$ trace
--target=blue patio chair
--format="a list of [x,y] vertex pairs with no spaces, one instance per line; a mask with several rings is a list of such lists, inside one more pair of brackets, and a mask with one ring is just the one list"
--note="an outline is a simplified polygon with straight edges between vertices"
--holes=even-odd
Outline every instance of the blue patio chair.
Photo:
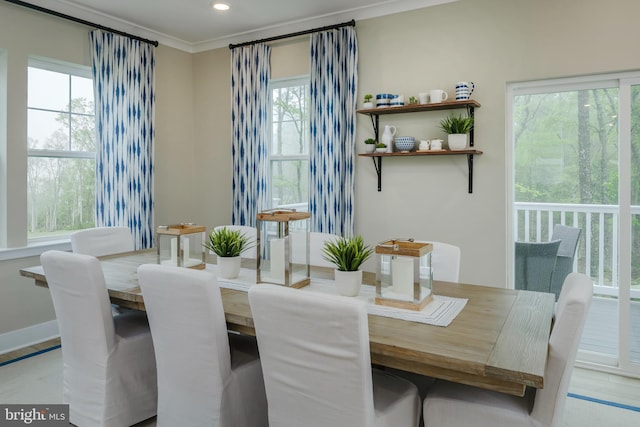
[[549,242],[515,242],[515,289],[527,290],[545,292],[551,292],[551,280],[556,262],[556,258],[561,241],[557,240]]
[[581,228],[572,227],[556,224],[554,227],[551,240],[559,240],[561,241],[557,254],[555,268],[552,275],[551,284],[551,290],[557,299],[565,279],[573,270],[574,259],[581,234]]

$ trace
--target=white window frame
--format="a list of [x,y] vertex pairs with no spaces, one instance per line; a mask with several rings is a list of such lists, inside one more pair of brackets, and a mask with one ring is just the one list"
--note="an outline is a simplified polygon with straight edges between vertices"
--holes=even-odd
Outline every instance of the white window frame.
[[[273,109],[271,104],[272,100],[272,90],[279,88],[288,87],[300,85],[304,85],[308,86],[310,92],[310,80],[309,75],[303,75],[301,76],[290,77],[270,80],[269,85],[269,95],[270,99],[269,108],[269,146],[268,153],[269,177],[267,195],[267,199],[271,208],[273,208],[272,204],[273,202],[271,176],[272,176],[271,169],[272,161],[285,160],[306,160],[309,165],[310,159],[310,152],[306,155],[272,155],[271,148],[272,143],[271,139],[273,134]],[[308,203],[305,203],[306,208],[308,211]],[[310,191],[308,187],[306,191]]]
[[[37,56],[30,56],[28,59],[28,67],[41,69],[94,80],[93,78],[91,67],[56,60]],[[64,150],[35,149],[27,148],[27,160],[32,157],[54,158],[87,159],[96,159],[96,152]],[[42,242],[42,243],[58,241],[62,238],[64,239],[69,237],[70,234],[61,234],[54,237],[27,238],[28,245]],[[59,112],[61,111],[36,108],[31,108],[27,103],[27,114],[29,110],[52,111]]]
[[[631,202],[630,162],[631,156],[630,143],[630,85],[640,85],[640,71],[634,71],[556,79],[511,83],[507,84],[505,104],[506,117],[505,154],[507,161],[505,176],[507,187],[507,229],[505,246],[507,255],[508,286],[513,287],[514,255],[514,219],[513,215],[515,166],[513,144],[513,100],[516,95],[546,93],[555,91],[582,90],[611,87],[617,87],[619,91],[619,149],[618,154],[619,180],[618,189],[619,223],[618,248],[631,248],[632,229],[630,208]],[[603,371],[626,375],[640,375],[640,365],[631,362],[629,356],[630,318],[630,308],[628,303],[630,296],[629,286],[618,286],[619,311],[618,320],[619,325],[618,356],[597,355],[579,351],[579,360],[575,365]],[[619,283],[631,283],[631,255],[628,250],[619,251]]]
[[0,209],[0,248],[7,247],[7,214],[6,207],[8,206],[7,169],[7,77],[7,53],[5,49],[0,49],[0,206],[3,206]]

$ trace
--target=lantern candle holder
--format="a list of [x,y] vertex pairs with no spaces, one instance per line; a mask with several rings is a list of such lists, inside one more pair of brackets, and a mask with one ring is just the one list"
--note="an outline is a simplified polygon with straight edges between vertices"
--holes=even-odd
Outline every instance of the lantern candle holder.
[[257,237],[256,248],[257,252],[256,283],[271,283],[296,288],[304,287],[310,283],[309,246],[309,224],[310,212],[298,212],[294,210],[278,209],[264,211],[257,214]]
[[205,269],[205,251],[204,246],[206,227],[192,224],[175,224],[177,225],[157,226],[156,233],[158,264],[199,269]]
[[423,309],[432,299],[432,277],[431,258],[433,247],[431,243],[416,242],[412,239],[392,239],[378,244],[375,249],[377,258],[376,277],[376,304],[418,311]]

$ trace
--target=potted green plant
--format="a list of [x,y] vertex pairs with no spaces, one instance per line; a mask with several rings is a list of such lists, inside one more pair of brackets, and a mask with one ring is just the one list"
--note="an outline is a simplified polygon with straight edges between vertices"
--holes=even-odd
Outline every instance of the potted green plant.
[[334,274],[337,289],[339,294],[346,296],[357,296],[362,282],[362,271],[359,267],[372,255],[373,249],[369,246],[365,246],[362,236],[354,236],[352,237],[340,237],[333,241],[325,241],[323,248],[323,258],[336,266]]
[[381,143],[379,142],[375,144],[375,151],[378,152],[386,152],[387,150],[387,146],[385,143]]
[[206,242],[204,243],[204,247],[217,255],[217,262],[220,272],[220,277],[228,279],[232,279],[237,277],[239,273],[241,264],[241,253],[245,250],[253,247],[253,242],[239,230],[231,230],[226,227],[222,227],[211,231]]
[[367,109],[371,108],[374,108],[374,106],[372,101],[373,95],[371,94],[365,94],[364,97],[364,101],[363,108]]
[[372,153],[375,151],[376,147],[376,143],[375,139],[371,138],[369,138],[364,141],[365,147],[365,152],[368,153]]
[[473,127],[474,122],[473,117],[460,115],[451,114],[446,118],[440,121],[440,128],[448,134],[448,141],[449,149],[454,151],[465,150],[467,143],[467,135]]

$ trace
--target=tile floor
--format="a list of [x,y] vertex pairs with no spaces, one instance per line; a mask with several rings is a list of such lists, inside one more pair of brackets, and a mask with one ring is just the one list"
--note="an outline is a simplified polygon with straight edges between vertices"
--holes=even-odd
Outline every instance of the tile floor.
[[[624,427],[634,425],[640,425],[640,380],[579,368],[575,368],[569,392],[579,397],[567,399],[564,426],[571,427],[578,426],[583,427],[600,425],[596,418],[601,417],[609,427],[614,426]],[[5,404],[16,403],[62,403],[61,385],[62,381],[62,366],[61,350],[58,348],[32,357],[28,357],[18,362],[1,365],[7,361],[39,351],[46,350],[60,342],[56,340],[31,347],[9,355],[0,355],[0,402]],[[150,419],[135,426],[138,427],[152,427],[156,425],[155,419]],[[602,400],[606,404],[596,404],[583,400],[582,396]],[[626,409],[607,405],[606,402],[614,402],[622,406],[629,405]]]

